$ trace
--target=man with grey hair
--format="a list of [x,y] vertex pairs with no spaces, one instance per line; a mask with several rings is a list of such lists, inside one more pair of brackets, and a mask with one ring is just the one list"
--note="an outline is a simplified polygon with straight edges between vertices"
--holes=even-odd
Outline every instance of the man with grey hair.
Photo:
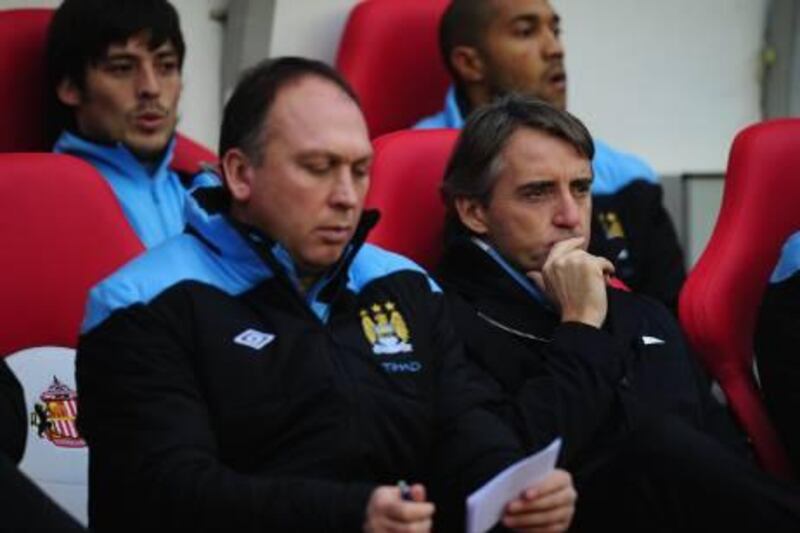
[[[562,110],[566,108],[567,78],[564,65],[565,52],[560,38],[561,19],[548,0],[452,0],[440,22],[439,35],[441,54],[453,80],[442,111],[417,123],[416,128],[460,128],[471,113],[500,96],[515,92],[536,97]],[[632,289],[655,298],[674,310],[685,275],[683,257],[672,222],[662,203],[662,191],[654,171],[641,158],[617,150],[597,139],[591,162],[593,174],[592,191],[595,206],[590,246],[593,253],[607,257],[614,263],[617,276]]]
[[[500,383],[517,407],[517,415],[508,418],[533,450],[557,434],[564,439],[562,466],[574,474],[581,499],[574,522],[578,530],[643,530],[730,529],[740,531],[793,531],[800,527],[800,499],[797,489],[773,480],[722,443],[726,438],[717,423],[721,408],[711,400],[708,385],[685,346],[677,322],[659,302],[608,286],[615,265],[587,251],[591,212],[593,140],[584,125],[569,114],[534,99],[510,95],[478,110],[466,122],[449,164],[442,187],[448,210],[447,247],[439,275],[450,295],[458,332],[467,344],[469,356]],[[625,519],[620,521],[619,508],[625,509]]]

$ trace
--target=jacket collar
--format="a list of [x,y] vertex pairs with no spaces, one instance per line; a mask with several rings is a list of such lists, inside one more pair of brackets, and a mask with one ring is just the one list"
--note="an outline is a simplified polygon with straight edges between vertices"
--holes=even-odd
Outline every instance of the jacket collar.
[[296,266],[285,247],[255,227],[239,222],[228,215],[229,201],[227,193],[223,187],[202,187],[195,190],[187,201],[186,214],[188,232],[194,235],[217,253],[236,263],[238,268],[253,269],[265,269],[297,293],[324,322],[327,318],[328,306],[348,281],[349,268],[358,251],[363,245],[369,232],[379,219],[379,213],[374,210],[364,210],[353,238],[338,261],[333,265],[307,290],[302,291]]
[[[151,170],[144,166],[140,161],[126,146],[119,142],[106,144],[91,141],[73,132],[65,130],[60,135],[53,148],[53,152],[73,155],[86,160],[102,170],[107,168],[117,175],[128,176],[139,176],[144,175],[149,177],[156,178],[167,175],[173,156],[176,140],[173,135],[162,157]],[[132,173],[131,169],[140,169],[140,172]]]

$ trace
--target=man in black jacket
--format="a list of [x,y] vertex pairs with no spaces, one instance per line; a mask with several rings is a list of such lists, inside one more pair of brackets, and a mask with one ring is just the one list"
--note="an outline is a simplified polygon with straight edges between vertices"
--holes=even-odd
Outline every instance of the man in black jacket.
[[[362,211],[372,151],[364,119],[351,89],[329,66],[301,58],[284,58],[259,65],[243,77],[225,108],[219,149],[226,187],[199,189],[187,204],[187,231],[140,256],[92,290],[77,356],[77,378],[81,396],[80,425],[90,449],[90,523],[97,531],[429,531],[436,503],[436,528],[454,532],[462,520],[465,495],[522,455],[519,440],[494,411],[502,402],[484,376],[464,359],[437,285],[410,261],[363,243],[377,215]],[[560,532],[570,525],[575,496],[568,474],[559,470],[507,505],[504,525],[533,532],[541,525]],[[396,487],[401,478],[412,482],[407,495]]]
[[796,530],[800,523],[800,499],[796,488],[773,480],[721,444],[722,435],[711,436],[710,426],[720,407],[712,403],[705,380],[688,352],[675,319],[659,302],[606,286],[615,268],[607,259],[586,252],[590,227],[593,141],[585,127],[574,117],[539,101],[512,95],[476,111],[466,124],[447,169],[443,189],[448,207],[448,246],[439,272],[446,288],[461,297],[453,297],[458,332],[466,340],[469,355],[500,382],[519,409],[513,421],[533,449],[557,434],[564,438],[563,466],[574,473],[581,496],[576,519],[577,528],[669,531],[705,528],[783,531]]
[[27,432],[27,420],[22,388],[4,360],[0,359],[0,492],[3,512],[0,516],[0,532],[16,533],[30,531],[75,532],[83,531],[79,524],[59,507],[26,477],[18,470],[16,464],[23,458]]
[[[443,60],[453,80],[441,113],[424,119],[417,124],[418,128],[460,128],[473,111],[502,95],[514,92],[538,98],[562,110],[567,108],[567,74],[565,68],[565,49],[561,39],[562,19],[548,0],[452,0],[439,23],[439,44]],[[662,202],[662,189],[656,174],[648,164],[638,157],[596,139],[592,165],[593,177],[592,190],[594,209],[590,248],[595,255],[604,255],[615,264],[617,277],[634,290],[656,298],[673,310],[677,308],[678,295],[685,277],[683,256],[673,224]]]

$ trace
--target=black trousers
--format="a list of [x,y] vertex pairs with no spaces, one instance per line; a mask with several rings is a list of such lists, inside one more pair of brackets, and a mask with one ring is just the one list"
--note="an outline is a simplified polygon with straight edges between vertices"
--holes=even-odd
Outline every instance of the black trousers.
[[719,441],[672,416],[665,416],[644,423],[617,442],[612,451],[575,470],[575,482],[579,494],[573,531],[711,531],[800,532],[800,485],[776,479],[722,445]]
[[5,533],[44,532],[64,533],[85,532],[84,528],[65,512],[26,477],[7,456],[0,454],[0,505],[2,511],[0,518],[0,532]]

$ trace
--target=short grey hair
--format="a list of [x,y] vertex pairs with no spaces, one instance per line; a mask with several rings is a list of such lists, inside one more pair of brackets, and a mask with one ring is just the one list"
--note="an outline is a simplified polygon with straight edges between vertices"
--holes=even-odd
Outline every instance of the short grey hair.
[[447,208],[448,233],[455,229],[462,228],[455,206],[455,200],[460,197],[477,198],[483,205],[488,205],[496,181],[503,168],[502,152],[513,133],[520,128],[528,128],[546,133],[567,142],[582,156],[590,160],[594,157],[594,145],[591,135],[585,125],[574,116],[533,97],[512,93],[497,99],[492,103],[478,109],[470,115],[462,130],[449,161],[441,188],[442,195]]

